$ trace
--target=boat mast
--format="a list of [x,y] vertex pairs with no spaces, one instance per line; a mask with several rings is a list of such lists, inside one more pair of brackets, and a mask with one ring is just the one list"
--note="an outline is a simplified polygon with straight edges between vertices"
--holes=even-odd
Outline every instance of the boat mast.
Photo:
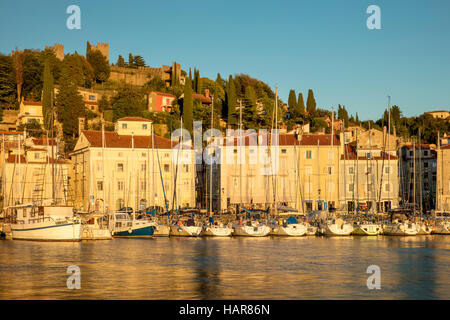
[[[210,153],[211,158],[210,159],[211,163],[210,161],[209,187],[210,187],[209,194],[209,213],[211,216],[212,212],[212,164],[213,166],[212,157],[212,149],[210,149],[211,155]],[[213,124],[214,100],[214,96],[212,96],[211,115],[211,128],[210,145],[212,148],[212,134]]]
[[416,199],[416,179],[415,160],[416,156],[415,153],[415,141],[413,138],[413,197],[414,211],[415,213]]
[[104,151],[105,147],[105,136],[104,127],[104,123],[102,120],[102,181],[103,199],[103,215],[105,215],[106,209],[105,189],[106,188],[105,183],[105,167],[104,169],[105,163]]
[[[331,170],[329,173],[329,183],[328,187],[329,191],[329,197],[328,202],[331,203],[332,197],[331,183],[332,181],[332,172],[334,156],[334,107],[332,107],[332,119],[331,138],[331,150],[333,157],[331,161],[332,165],[331,166]],[[329,206],[327,203],[327,205],[329,211]]]
[[391,97],[389,95],[388,109],[389,107],[388,118],[388,149],[388,165],[389,169],[388,174],[388,183],[389,187],[388,192],[388,198],[389,208],[390,210],[392,206],[391,201],[391,173],[392,169],[390,159],[390,135],[391,131],[390,127],[391,119],[391,114],[390,99]]
[[[275,134],[279,135],[278,134],[278,102],[277,104],[278,96],[278,88],[276,87],[275,107]],[[277,204],[277,175],[275,175],[274,184],[274,199],[275,213],[276,217],[278,215]],[[275,160],[277,163],[277,170],[275,171],[278,171],[279,152],[277,152],[276,155],[277,155],[277,159]],[[279,149],[279,142],[278,145],[275,147]],[[271,147],[273,147],[272,144]]]
[[440,134],[438,131],[437,147],[438,145],[437,156],[437,162],[436,167],[438,167],[436,177],[437,175],[436,184],[436,191],[435,208],[435,212],[439,210],[439,193],[440,187],[439,183],[440,181],[440,172],[443,169],[442,166],[440,171],[439,169],[439,164],[438,162],[439,158],[442,158],[442,154],[440,148]]

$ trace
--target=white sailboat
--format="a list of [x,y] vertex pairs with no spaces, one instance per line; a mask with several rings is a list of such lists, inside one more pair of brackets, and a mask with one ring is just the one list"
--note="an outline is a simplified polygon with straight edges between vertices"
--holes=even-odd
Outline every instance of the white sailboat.
[[336,218],[338,219],[329,219],[323,223],[319,224],[318,233],[322,235],[329,236],[346,236],[351,235],[354,229],[352,225],[349,223],[340,218]]
[[184,219],[179,219],[175,225],[170,225],[170,236],[185,237],[197,237],[201,235],[202,231],[202,226],[197,224],[196,223],[193,218],[190,218],[186,220]]
[[298,222],[296,218],[290,217],[287,221],[283,221],[279,220],[277,225],[276,223],[271,224],[272,231],[271,229],[270,235],[277,236],[292,236],[297,237],[304,236],[306,235],[308,230],[306,225]]
[[81,241],[81,222],[75,219],[73,213],[73,207],[69,206],[39,206],[27,204],[13,206],[6,208],[8,215],[13,222],[11,225],[12,240],[56,241]]
[[393,236],[414,236],[418,234],[419,230],[419,229],[418,225],[412,222],[406,221],[395,221],[392,223],[383,225],[383,233],[384,235]]
[[248,220],[244,223],[240,220],[233,224],[233,235],[235,236],[258,237],[263,237],[268,236],[271,230],[271,228],[267,225],[258,221],[254,220]]
[[381,225],[374,223],[366,222],[362,221],[364,222],[355,222],[354,225],[354,229],[352,234],[356,235],[365,236],[376,236],[382,233],[382,229]]

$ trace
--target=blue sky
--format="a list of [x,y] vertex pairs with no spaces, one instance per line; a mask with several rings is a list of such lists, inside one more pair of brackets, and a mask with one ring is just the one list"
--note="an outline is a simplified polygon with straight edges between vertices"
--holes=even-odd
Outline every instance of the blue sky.
[[[267,83],[273,88],[278,87],[281,98],[286,101],[290,89],[303,92],[305,99],[308,89],[313,88],[319,108],[330,108],[343,103],[350,113],[358,112],[360,119],[378,119],[387,107],[389,94],[393,105],[398,104],[406,116],[414,116],[430,110],[450,110],[450,0],[413,1],[401,0],[363,0],[267,1],[261,0],[195,1],[178,0],[166,1],[117,1],[109,0],[81,1],[51,0],[44,1],[0,0],[0,52],[8,53],[14,48],[44,48],[46,44],[63,43],[67,52],[85,53],[86,42],[108,42],[110,46],[110,61],[115,62],[119,53],[127,59],[129,52],[143,56],[147,64],[156,67],[176,61],[182,64],[183,69],[198,68],[202,76],[215,79],[218,72],[224,77],[237,73],[246,73]],[[81,30],[66,29],[66,7],[76,3],[81,9]],[[367,7],[374,4],[381,8],[381,30],[370,30],[366,28]]]

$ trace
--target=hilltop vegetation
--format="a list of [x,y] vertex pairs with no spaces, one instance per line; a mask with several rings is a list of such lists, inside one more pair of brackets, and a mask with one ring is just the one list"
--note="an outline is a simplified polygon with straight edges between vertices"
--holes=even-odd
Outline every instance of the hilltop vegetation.
[[[237,128],[239,124],[241,105],[243,129],[271,128],[275,126],[275,115],[279,116],[277,126],[286,126],[289,131],[296,126],[309,123],[312,132],[321,131],[330,132],[329,124],[323,119],[331,118],[331,110],[320,108],[317,104],[313,90],[309,89],[305,96],[300,92],[290,91],[287,105],[278,97],[277,104],[275,91],[267,84],[246,74],[236,74],[224,78],[218,73],[215,80],[200,76],[200,70],[196,69],[187,71],[181,70],[181,74],[186,77],[185,85],[181,85],[178,79],[174,79],[172,86],[167,86],[163,80],[154,75],[144,86],[133,86],[128,84],[114,82],[109,79],[110,67],[105,57],[97,50],[93,50],[88,44],[86,58],[78,53],[66,54],[61,62],[51,49],[14,51],[11,55],[0,55],[0,119],[2,109],[18,109],[20,99],[39,101],[43,101],[43,112],[46,128],[39,130],[34,123],[26,126],[31,132],[40,137],[49,127],[53,100],[56,113],[56,118],[62,125],[62,133],[68,149],[72,148],[78,136],[78,116],[93,119],[99,116],[85,108],[82,98],[77,91],[77,87],[92,88],[103,93],[100,97],[98,108],[105,120],[112,122],[124,116],[139,116],[151,119],[154,123],[167,126],[167,136],[180,125],[180,117],[183,117],[184,127],[192,131],[193,121],[202,120],[204,128],[211,126],[211,107],[192,97],[192,93],[203,94],[208,90],[210,95],[214,97],[214,127],[218,128],[223,119],[221,130],[225,130],[227,126]],[[418,117],[403,117],[399,106],[393,106],[391,114],[391,127],[396,129],[396,134],[408,138],[417,137],[420,129],[423,141],[427,143],[437,143],[437,132],[450,133],[450,121],[435,119],[427,113]],[[146,94],[150,91],[155,91],[173,94],[176,98],[173,103],[171,113],[152,113],[147,110]],[[382,126],[387,126],[387,109],[379,120],[359,121],[358,113],[350,116],[345,107],[337,103],[336,117],[344,122],[345,126],[353,125],[382,130]],[[115,66],[127,68],[136,68],[146,65],[142,56],[129,54],[127,63],[120,55]],[[51,93],[54,84],[59,88],[59,94],[52,98]],[[93,123],[91,128],[98,128],[98,123]]]

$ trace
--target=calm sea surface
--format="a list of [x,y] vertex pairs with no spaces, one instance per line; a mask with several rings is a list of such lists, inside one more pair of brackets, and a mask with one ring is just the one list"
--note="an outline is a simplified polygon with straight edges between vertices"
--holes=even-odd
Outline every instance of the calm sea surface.
[[[75,243],[55,243],[16,241],[0,241],[0,299],[450,299],[450,236],[430,236],[402,237],[354,237],[332,238],[311,237],[295,238],[185,238],[121,239]],[[66,281],[69,276],[66,272],[68,265],[78,265],[81,270],[81,290],[67,290]],[[381,269],[381,290],[368,290],[366,268],[371,265],[378,265]]]

